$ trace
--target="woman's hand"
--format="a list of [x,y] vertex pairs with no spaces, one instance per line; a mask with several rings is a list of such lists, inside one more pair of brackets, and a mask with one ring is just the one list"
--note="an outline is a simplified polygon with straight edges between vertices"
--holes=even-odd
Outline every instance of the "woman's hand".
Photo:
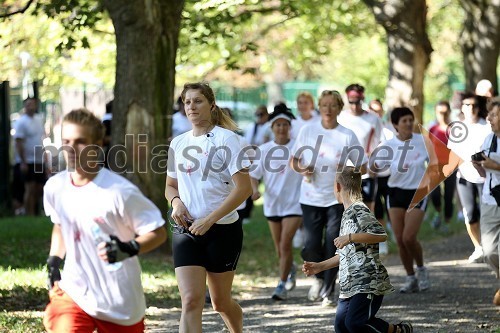
[[341,249],[350,243],[349,239],[349,235],[342,235],[344,236],[340,236],[334,239],[334,245],[339,249]]
[[200,219],[194,220],[194,221],[189,228],[189,230],[191,234],[200,236],[205,234],[212,226],[215,223],[211,221],[209,217],[205,217]]
[[306,182],[311,183],[314,179],[314,166],[309,166],[305,168],[304,167],[302,174],[304,177]]
[[179,199],[176,199],[173,203],[171,217],[175,222],[177,224],[187,229],[191,224],[194,220],[195,219],[191,216],[183,202]]

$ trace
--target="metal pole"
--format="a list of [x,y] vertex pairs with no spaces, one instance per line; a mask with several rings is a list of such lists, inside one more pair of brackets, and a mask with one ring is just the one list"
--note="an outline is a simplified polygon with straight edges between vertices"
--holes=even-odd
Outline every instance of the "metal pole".
[[0,215],[6,212],[3,210],[10,210],[11,206],[11,175],[10,152],[9,154],[11,140],[10,135],[10,104],[9,100],[10,94],[9,81],[5,81],[0,84],[0,176],[2,180],[0,183]]

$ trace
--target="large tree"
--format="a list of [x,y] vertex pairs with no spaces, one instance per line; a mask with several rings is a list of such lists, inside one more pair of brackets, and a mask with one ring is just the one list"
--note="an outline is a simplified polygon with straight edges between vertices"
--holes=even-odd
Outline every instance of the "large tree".
[[[184,0],[105,0],[33,1],[29,0],[22,6],[6,6],[0,17],[8,17],[26,12],[32,6],[34,16],[43,13],[59,20],[65,29],[65,33],[58,47],[61,52],[78,46],[89,47],[89,40],[81,31],[86,28],[96,28],[96,23],[106,18],[105,11],[109,13],[115,29],[116,47],[116,65],[115,98],[113,106],[112,151],[111,164],[116,170],[123,171],[150,198],[159,206],[165,206],[164,192],[166,151],[165,145],[170,134],[170,123],[168,115],[172,112],[173,98],[175,83],[175,66]],[[0,0],[1,3],[10,3],[10,0]]]
[[466,13],[459,41],[462,50],[466,82],[464,87],[469,91],[474,91],[477,82],[483,79],[487,79],[492,82],[496,90],[498,90],[497,66],[500,47],[500,0],[461,0],[460,3]]
[[422,119],[424,103],[423,84],[426,69],[430,61],[430,55],[432,51],[432,47],[426,31],[426,19],[427,9],[425,0],[403,0],[397,1],[363,0],[371,9],[377,21],[386,30],[389,61],[389,78],[386,90],[386,101],[391,108],[404,105],[412,106],[417,120],[422,123]]
[[164,206],[165,158],[165,148],[160,145],[165,145],[170,134],[170,122],[167,115],[171,113],[175,83],[175,65],[182,11],[184,4],[184,0],[121,0],[103,0],[104,5],[109,13],[115,28],[117,51],[115,98],[113,105],[113,122],[112,141],[114,145],[126,145],[127,154],[115,154],[114,159],[128,170],[134,183],[138,185],[157,205]]

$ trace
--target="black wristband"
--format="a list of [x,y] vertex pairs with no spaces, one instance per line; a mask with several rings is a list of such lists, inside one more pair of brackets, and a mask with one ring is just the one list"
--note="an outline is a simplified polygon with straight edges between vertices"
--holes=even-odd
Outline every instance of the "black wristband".
[[63,261],[64,260],[57,256],[49,256],[49,257],[47,260],[47,265],[50,267],[54,267],[59,269]]
[[47,285],[48,283],[48,288],[51,289],[54,285],[54,283],[61,280],[60,267],[63,261],[64,260],[57,256],[49,256],[48,261],[47,259],[48,280]]
[[121,242],[115,235],[110,235],[110,241],[106,243],[106,247],[108,258],[109,263],[112,263],[124,260],[124,259],[138,255],[140,249],[140,245],[137,241],[133,240],[126,242]]
[[171,199],[170,204],[171,208],[172,206],[173,201],[177,198],[182,201],[179,196],[175,196]]

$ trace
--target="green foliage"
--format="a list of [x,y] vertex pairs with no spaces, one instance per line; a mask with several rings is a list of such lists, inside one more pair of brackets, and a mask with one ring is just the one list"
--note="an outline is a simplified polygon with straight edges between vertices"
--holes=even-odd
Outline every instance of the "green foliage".
[[[104,87],[111,88],[114,83],[114,78],[116,46],[112,26],[109,19],[94,23],[93,29],[79,24],[74,32],[69,33],[65,21],[63,12],[60,16],[49,17],[39,8],[31,8],[26,14],[12,16],[0,22],[0,65],[2,69],[0,80],[10,80],[13,87],[19,85],[25,70],[29,71],[32,80],[38,80],[41,84],[41,93],[44,99],[58,99],[60,87],[81,87],[83,82],[87,82],[89,90],[96,90]],[[26,68],[22,68],[20,57],[21,52],[27,52],[31,55]],[[84,48],[90,44],[93,48]],[[39,6],[43,5],[40,1]]]
[[[307,79],[318,78],[318,74],[310,70],[311,66],[322,63],[322,57],[331,51],[331,42],[339,34],[357,37],[376,28],[375,23],[369,11],[360,1],[354,0],[346,2],[326,2],[317,0],[301,1],[259,2],[247,0],[235,1],[187,1],[183,17],[178,64],[191,71],[190,77],[203,77],[220,68],[232,70],[241,69],[245,72],[261,74],[270,74],[284,59],[289,73],[288,79]],[[184,70],[180,73],[184,77]]]
[[441,100],[450,100],[453,94],[453,89],[465,81],[462,56],[458,40],[464,13],[458,2],[449,0],[435,0],[429,2],[428,17],[428,32],[434,51],[431,55],[431,62],[427,70],[426,79],[424,83],[425,102],[424,123],[428,123],[434,119],[434,105]]

